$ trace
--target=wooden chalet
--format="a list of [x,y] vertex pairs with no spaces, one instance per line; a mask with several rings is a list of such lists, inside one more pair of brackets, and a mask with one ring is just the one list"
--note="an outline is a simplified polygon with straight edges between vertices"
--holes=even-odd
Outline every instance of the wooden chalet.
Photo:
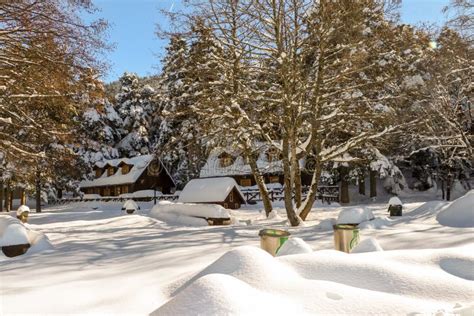
[[85,180],[80,183],[80,190],[86,194],[97,194],[103,196],[118,196],[122,194],[131,193],[143,190],[151,190],[155,189],[165,194],[169,194],[174,191],[176,186],[174,181],[160,160],[151,155],[136,156],[138,157],[109,160],[97,163],[93,168],[95,179],[91,180]]
[[217,204],[229,209],[237,209],[241,207],[241,205],[246,203],[243,195],[240,191],[236,182],[233,178],[227,177],[221,177],[217,178],[204,178],[194,179],[188,182],[180,194],[178,202],[185,203]]
[[[252,173],[249,163],[239,152],[228,149],[217,148],[211,152],[206,163],[201,170],[200,174],[200,178],[229,177],[233,178],[239,186],[246,187],[255,186],[256,182]],[[257,165],[264,179],[264,183],[279,183],[283,185],[284,181],[282,161],[281,153],[276,150],[272,147],[262,145],[260,152],[257,158]],[[302,171],[302,181],[303,185],[309,185],[311,182],[311,175]]]

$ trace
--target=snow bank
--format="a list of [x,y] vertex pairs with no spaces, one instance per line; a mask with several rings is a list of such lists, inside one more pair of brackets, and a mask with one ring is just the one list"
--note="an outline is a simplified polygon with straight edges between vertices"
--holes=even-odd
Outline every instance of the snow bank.
[[341,211],[336,222],[338,224],[357,224],[374,219],[374,215],[373,215],[372,211],[364,207],[355,207],[357,208],[346,209]]
[[471,190],[466,194],[451,203],[437,215],[436,220],[442,225],[452,227],[457,227],[461,228],[466,227],[474,227],[474,190]]
[[13,245],[30,244],[31,246],[27,253],[29,254],[34,253],[40,252],[45,250],[52,249],[53,247],[47,236],[42,233],[32,230],[23,225],[19,220],[8,215],[0,215],[0,247]]
[[291,255],[296,254],[309,253],[313,252],[312,248],[305,242],[300,238],[295,237],[291,237],[283,244],[276,255],[277,257],[280,256]]
[[154,311],[152,315],[208,315],[273,314],[282,315],[321,314],[366,314],[405,315],[447,313],[458,311],[471,311],[474,292],[469,271],[474,263],[474,249],[455,248],[432,250],[412,250],[377,252],[358,254],[347,254],[330,250],[274,258],[261,249],[247,246],[230,251],[178,288],[171,300]]
[[154,218],[167,222],[189,226],[197,226],[208,225],[207,218],[219,218],[230,219],[231,216],[228,210],[219,205],[207,204],[174,203],[167,201],[162,201],[153,207],[149,215]]
[[379,251],[383,251],[382,247],[380,245],[377,241],[376,239],[371,237],[363,240],[356,245],[351,251],[351,253],[359,253],[368,252]]

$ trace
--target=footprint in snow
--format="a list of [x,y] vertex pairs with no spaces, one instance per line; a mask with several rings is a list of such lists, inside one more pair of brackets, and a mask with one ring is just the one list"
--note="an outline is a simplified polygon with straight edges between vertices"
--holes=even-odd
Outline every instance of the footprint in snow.
[[336,300],[341,300],[343,297],[340,295],[335,293],[327,292],[326,291],[326,295],[329,299]]

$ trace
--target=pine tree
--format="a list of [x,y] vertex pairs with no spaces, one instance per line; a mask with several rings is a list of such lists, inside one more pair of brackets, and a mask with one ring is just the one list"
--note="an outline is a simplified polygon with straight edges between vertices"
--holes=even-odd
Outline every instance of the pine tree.
[[151,152],[152,144],[150,127],[153,114],[156,110],[157,106],[155,99],[155,90],[148,85],[140,85],[137,74],[125,73],[120,79],[120,91],[116,96],[116,103],[115,108],[123,122],[122,139],[116,146],[119,151],[121,156],[131,157],[143,154],[147,154]]

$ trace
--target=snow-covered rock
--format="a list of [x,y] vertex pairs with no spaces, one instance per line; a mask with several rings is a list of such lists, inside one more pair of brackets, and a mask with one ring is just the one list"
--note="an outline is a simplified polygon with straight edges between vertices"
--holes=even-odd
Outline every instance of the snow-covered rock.
[[373,215],[372,211],[364,207],[354,207],[354,208],[342,210],[339,214],[338,218],[336,222],[338,224],[357,224],[374,219],[374,215]]
[[26,227],[18,220],[8,215],[0,215],[0,246],[5,246],[25,244],[29,243],[28,235]]
[[452,227],[474,227],[474,190],[471,190],[463,196],[459,198],[452,202],[438,214],[436,218],[438,222],[442,225]]
[[0,247],[17,245],[30,244],[31,246],[28,251],[28,254],[40,252],[45,250],[52,249],[53,246],[46,235],[40,232],[35,231],[30,229],[26,226],[22,224],[19,220],[8,215],[0,215]]
[[356,245],[351,251],[351,253],[360,253],[378,251],[383,251],[383,249],[375,238],[371,237],[363,240]]
[[296,254],[309,253],[313,252],[312,248],[302,239],[297,237],[291,237],[284,243],[278,251],[276,255],[277,257],[280,256],[291,255]]

